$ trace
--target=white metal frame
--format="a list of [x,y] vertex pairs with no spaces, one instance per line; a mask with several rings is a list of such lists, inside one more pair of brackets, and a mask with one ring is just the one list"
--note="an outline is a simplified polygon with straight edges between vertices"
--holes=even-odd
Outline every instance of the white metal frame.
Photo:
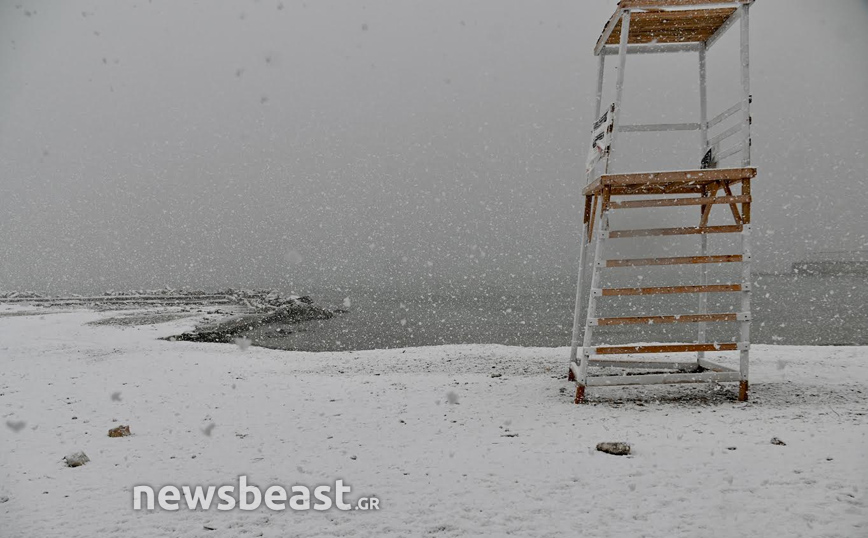
[[[621,9],[608,22],[594,52],[599,58],[594,114],[595,119],[601,115],[606,56],[618,54],[614,109],[614,123],[609,153],[605,165],[606,173],[616,163],[616,145],[620,133],[678,131],[699,131],[702,154],[711,149],[717,162],[739,154],[743,168],[751,165],[750,145],[751,105],[749,71],[749,11],[752,0],[684,6],[690,9],[733,7],[737,10],[705,43],[670,44],[628,44],[631,11],[642,8],[639,2],[633,2],[629,8]],[[707,361],[703,351],[696,352],[696,362],[659,362],[592,359],[592,339],[601,267],[605,266],[604,243],[609,236],[609,211],[604,202],[600,214],[595,241],[587,237],[587,225],[582,224],[576,297],[570,356],[570,374],[582,389],[588,386],[627,385],[670,383],[740,381],[746,394],[749,369],[751,284],[750,225],[744,224],[741,234],[742,259],[740,332],[737,347],[740,357],[738,371]],[[699,121],[691,123],[620,125],[627,55],[639,54],[683,53],[698,54],[700,99]],[[708,120],[707,85],[707,52],[733,25],[740,22],[740,47],[742,94],[739,102]],[[601,377],[589,378],[588,369],[591,365],[668,369],[702,368],[704,372]],[[581,316],[587,248],[591,242],[596,242],[584,332],[581,331]],[[740,112],[739,122],[711,137],[709,131]],[[605,45],[620,20],[621,26],[620,45]],[[706,322],[697,323],[697,343],[706,343]],[[720,152],[721,142],[741,133],[740,141]],[[707,293],[699,293],[699,314],[707,313]],[[699,285],[707,285],[707,270],[704,264],[699,265]],[[704,257],[708,251],[708,237],[702,232],[700,248]],[[590,183],[596,172],[593,168],[587,174],[586,183]],[[660,8],[652,0],[645,7]],[[580,339],[582,350],[581,360],[578,356]]]

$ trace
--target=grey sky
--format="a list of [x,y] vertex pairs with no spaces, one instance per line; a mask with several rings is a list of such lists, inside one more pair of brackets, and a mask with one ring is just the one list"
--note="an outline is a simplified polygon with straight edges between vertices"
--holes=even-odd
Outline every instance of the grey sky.
[[[296,288],[318,285],[470,278],[502,282],[513,275],[574,273],[585,152],[591,120],[595,64],[591,48],[616,1],[415,1],[81,2],[0,1],[0,288],[58,292],[140,287],[254,285]],[[758,0],[752,12],[754,163],[761,171],[754,188],[759,267],[779,270],[811,250],[868,248],[868,61],[868,1]],[[641,58],[628,61],[624,115],[638,121],[697,121],[696,59],[691,55],[676,60]],[[686,138],[637,143],[627,168],[659,168],[670,158],[680,166],[695,166],[700,156],[694,133]],[[712,114],[737,100],[737,62],[730,42],[710,54]]]

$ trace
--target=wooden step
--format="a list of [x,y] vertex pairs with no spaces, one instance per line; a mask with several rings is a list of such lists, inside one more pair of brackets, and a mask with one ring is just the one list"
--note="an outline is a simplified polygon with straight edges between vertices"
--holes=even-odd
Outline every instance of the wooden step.
[[647,345],[615,346],[603,346],[592,348],[596,354],[604,355],[609,354],[630,354],[653,353],[668,353],[689,352],[704,351],[708,352],[723,351],[733,351],[738,350],[738,343],[721,343],[719,344],[669,344]]
[[742,290],[742,286],[738,284],[728,284],[724,285],[685,286],[665,287],[625,288],[604,288],[599,292],[603,296],[638,296],[668,294],[693,293],[708,293],[731,292],[737,292]]
[[717,255],[715,256],[699,256],[677,257],[653,258],[633,259],[605,260],[605,267],[622,267],[643,266],[666,265],[693,264],[727,263],[738,262],[742,262],[743,255]]
[[726,225],[724,226],[684,227],[651,229],[621,230],[609,231],[609,238],[623,238],[678,235],[691,235],[721,233],[737,233],[743,231],[743,225]]
[[747,181],[756,176],[756,168],[720,168],[716,169],[684,170],[680,171],[631,173],[623,174],[604,174],[593,181],[583,189],[583,195],[599,194],[605,186],[648,185],[667,185],[680,183],[684,184],[703,185],[718,181],[734,182]]
[[622,317],[592,318],[588,320],[589,325],[604,326],[628,325],[637,324],[660,324],[683,323],[716,322],[725,322],[738,321],[738,313],[712,313],[710,314],[668,315]]
[[609,209],[615,209],[645,208],[658,207],[691,206],[701,205],[705,206],[719,204],[751,203],[751,197],[748,195],[739,195],[737,196],[705,197],[679,198],[669,198],[649,200],[641,200],[613,201],[609,203]]

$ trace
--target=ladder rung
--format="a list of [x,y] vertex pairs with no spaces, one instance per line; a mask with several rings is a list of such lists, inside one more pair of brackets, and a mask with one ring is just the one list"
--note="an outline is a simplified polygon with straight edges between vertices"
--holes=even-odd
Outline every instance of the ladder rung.
[[730,292],[737,292],[742,290],[741,284],[727,284],[725,285],[676,286],[674,287],[656,287],[634,288],[605,288],[601,290],[601,296],[629,296],[652,295],[669,294],[692,293],[707,293]]
[[743,231],[743,225],[727,225],[723,226],[687,227],[667,228],[651,229],[623,230],[609,231],[609,238],[622,238],[677,235],[688,235],[718,233],[735,233]]
[[649,200],[640,200],[614,201],[609,203],[609,209],[616,209],[663,207],[704,205],[747,203],[751,202],[751,195],[740,195],[738,196],[706,197],[680,198],[672,198]]
[[627,317],[614,317],[590,319],[589,323],[593,325],[604,326],[640,324],[659,324],[682,323],[717,322],[738,321],[738,313],[714,313],[712,314],[670,315],[641,316]]
[[649,345],[617,346],[602,346],[593,348],[595,354],[629,354],[652,353],[665,353],[688,352],[705,351],[709,352],[720,351],[733,351],[738,350],[738,343],[722,343],[720,344],[683,344]]
[[721,263],[742,262],[743,255],[717,255],[715,256],[699,256],[677,257],[654,258],[632,259],[608,260],[604,263],[606,267],[621,267],[640,266],[663,265],[694,264]]

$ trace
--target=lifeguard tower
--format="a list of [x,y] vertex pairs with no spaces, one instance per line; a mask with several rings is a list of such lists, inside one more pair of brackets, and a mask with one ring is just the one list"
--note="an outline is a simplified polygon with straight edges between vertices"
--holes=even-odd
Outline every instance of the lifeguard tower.
[[[585,199],[569,375],[577,384],[575,403],[584,402],[587,387],[704,382],[739,382],[738,400],[747,401],[749,371],[751,283],[750,261],[751,181],[757,170],[751,167],[749,51],[749,13],[753,0],[621,0],[598,40],[594,52],[599,59],[596,98],[596,118],[586,172]],[[696,54],[698,61],[699,94],[698,121],[688,123],[622,124],[621,109],[628,56],[640,54]],[[667,131],[697,131],[701,150],[696,152],[696,169],[627,173],[614,169],[621,151],[623,133],[650,133]],[[706,54],[725,32],[738,24],[740,31],[740,64],[741,94],[735,104],[709,119],[706,89]],[[689,323],[698,326],[693,341],[670,343],[603,345],[594,342],[594,332],[597,327]],[[696,311],[619,317],[597,317],[599,303],[611,297],[697,294]],[[696,280],[676,286],[632,287],[604,287],[604,273],[627,267],[643,267],[696,264]],[[618,220],[617,213],[648,207],[659,213],[687,206],[699,209],[691,226],[642,229],[610,229],[610,220]],[[643,237],[662,251],[678,241],[691,241],[676,236],[695,236],[697,252],[693,256],[607,259],[607,243]],[[708,294],[735,293],[741,298],[736,312],[708,313]],[[708,264],[740,264],[740,277],[725,283],[708,284]],[[614,103],[602,110],[606,56],[617,57]],[[709,234],[739,234],[734,252],[708,254]],[[733,322],[739,329],[730,340],[707,341],[706,323]],[[705,359],[705,352],[737,351],[740,357],[738,370]],[[629,359],[629,355],[691,353],[681,360]],[[584,281],[588,251],[593,243],[586,313],[583,317]],[[709,219],[713,206],[722,204],[728,223],[711,226]],[[605,374],[592,375],[588,367],[606,367]],[[625,375],[611,375],[612,369],[630,368]]]

